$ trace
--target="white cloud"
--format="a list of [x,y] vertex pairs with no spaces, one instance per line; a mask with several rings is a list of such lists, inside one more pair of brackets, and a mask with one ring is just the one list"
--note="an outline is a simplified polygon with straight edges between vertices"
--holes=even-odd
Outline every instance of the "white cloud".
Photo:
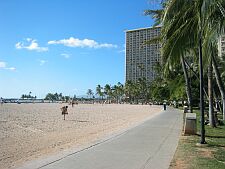
[[40,47],[37,42],[37,40],[29,38],[26,38],[26,42],[20,42],[16,43],[15,47],[17,48],[15,49],[24,49],[36,51],[41,52],[48,51],[48,48],[46,47]]
[[153,5],[160,5],[161,4],[161,0],[152,0],[147,2],[150,4]]
[[118,51],[120,53],[125,53],[125,49]]
[[60,55],[67,59],[70,58],[70,54],[64,53],[63,53]]
[[127,44],[123,44],[123,48],[122,46],[123,49],[118,51],[120,53],[125,53],[126,45]]
[[9,67],[5,68],[5,69],[13,71],[16,71],[16,68],[14,67]]
[[117,45],[110,44],[106,43],[101,44],[93,40],[89,39],[85,39],[81,40],[76,38],[71,37],[68,39],[57,40],[49,41],[48,44],[61,44],[65,46],[72,47],[78,47],[85,48],[83,47],[96,48],[117,48]]
[[0,62],[0,68],[5,68],[6,66],[6,62]]
[[7,67],[7,63],[6,62],[0,61],[0,69],[4,69],[12,71],[15,71],[17,69],[14,67]]
[[27,41],[30,42],[33,40],[30,38],[26,38]]
[[72,91],[77,92],[78,90],[79,89],[76,88],[72,89]]
[[40,66],[42,66],[48,61],[45,60],[39,60]]

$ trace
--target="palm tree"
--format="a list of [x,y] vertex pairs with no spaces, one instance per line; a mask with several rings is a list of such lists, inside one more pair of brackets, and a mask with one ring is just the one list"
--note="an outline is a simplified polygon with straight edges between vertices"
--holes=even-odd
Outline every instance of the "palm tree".
[[59,96],[57,92],[54,94],[54,96],[56,101],[58,101],[59,100]]
[[111,102],[110,98],[111,100],[112,93],[111,86],[108,84],[106,84],[104,88],[104,92],[107,97],[108,102],[110,103]]
[[144,100],[146,103],[147,99],[147,83],[146,78],[139,78],[137,84],[139,89],[139,93],[141,95],[139,96],[142,100],[142,105]]
[[212,0],[211,5],[213,7],[209,8],[212,10],[208,13],[211,15],[207,15],[207,26],[208,27],[204,28],[206,33],[205,43],[206,52],[210,54],[209,60],[209,64],[210,66],[212,62],[214,72],[215,74],[217,84],[219,88],[223,105],[223,111],[222,109],[223,114],[223,118],[225,121],[225,94],[224,85],[221,78],[220,72],[218,68],[218,51],[217,44],[219,36],[221,36],[222,33],[224,33],[225,21],[224,23],[225,17],[225,10],[224,8],[225,4],[224,0],[220,0],[216,1],[217,0]]
[[[213,40],[217,40],[218,38],[224,30],[224,0],[212,0],[208,1],[204,0],[200,0],[196,1],[192,0],[183,2],[182,0],[173,0],[169,1],[164,1],[163,6],[165,10],[150,10],[145,13],[152,15],[157,21],[157,23],[163,23],[163,29],[162,31],[164,35],[161,39],[167,40],[167,48],[171,48],[167,54],[174,57],[168,59],[171,60],[176,60],[175,54],[184,52],[188,50],[196,48],[200,45],[199,51],[194,52],[201,54],[201,59],[202,57],[202,49],[212,48],[208,44]],[[214,69],[218,86],[224,85],[219,82],[220,81],[218,73],[219,72]],[[222,100],[225,100],[225,94],[223,88],[225,87],[219,87],[221,92]],[[215,62],[213,62],[214,67],[216,67]],[[225,113],[225,106],[223,109]],[[166,47],[164,44],[164,50]],[[207,57],[212,57],[211,55]],[[203,55],[205,57],[207,55]]]
[[217,83],[220,91],[223,105],[223,111],[222,109],[223,115],[223,120],[225,120],[225,91],[224,87],[220,74],[216,61],[214,57],[212,57],[213,69],[215,74],[216,80]]
[[182,66],[184,74],[185,83],[186,91],[188,102],[190,112],[193,112],[192,105],[192,98],[191,89],[190,78],[188,76],[187,68],[185,62],[184,56],[182,54],[180,58],[181,60]]
[[59,100],[62,101],[63,99],[62,100],[63,96],[61,92],[58,96]]
[[104,93],[102,91],[103,88],[99,85],[97,85],[96,90],[96,94],[100,96],[103,102]]
[[21,97],[23,100],[25,97],[25,95],[23,93]]
[[117,104],[118,102],[118,96],[119,98],[118,90],[118,86],[117,85],[113,85],[112,89],[112,93],[114,98],[116,101]]
[[[205,52],[203,50],[208,46],[210,41],[217,38],[221,34],[224,27],[224,10],[223,6],[224,4],[224,0],[212,0],[208,1],[204,0],[191,0],[187,1],[177,0],[169,0],[164,2],[165,7],[162,19],[163,28],[162,29],[163,51],[163,55],[166,60],[172,61],[181,56],[185,56],[185,52],[186,53],[192,50],[194,53],[198,53],[199,57],[200,84],[200,101],[201,123],[201,144],[205,143],[204,115],[204,106],[203,83],[203,66],[202,62],[203,60],[203,56],[206,57],[208,56],[202,54]],[[214,28],[212,33],[209,33],[208,27],[210,28]],[[216,67],[214,62],[212,67]]]
[[[190,112],[192,112],[192,99],[190,79],[188,76],[187,67],[186,67],[184,55],[186,55],[185,50],[181,52],[182,51],[176,51],[179,47],[175,49],[175,51],[170,51],[171,47],[171,46],[167,45],[173,41],[176,42],[176,36],[172,37],[172,39],[166,38],[162,36],[161,37],[157,37],[145,43],[154,43],[157,41],[164,41],[165,39],[170,42],[168,44],[164,42],[164,48],[163,53],[164,51],[163,58],[163,62],[165,63],[164,70],[164,74],[167,74],[172,68],[173,70],[175,66],[176,68],[177,63],[181,62],[184,74],[185,83],[186,91],[188,102]],[[163,3],[162,6],[164,7],[164,11],[163,9],[159,10],[145,10],[145,15],[151,15],[155,20],[155,25],[161,25],[163,21],[164,15],[165,17],[166,3]],[[175,26],[173,25],[169,25],[167,26],[171,26],[172,29]],[[164,22],[163,28],[165,27],[165,23]],[[159,68],[159,64],[158,67],[156,64],[156,68]],[[166,33],[165,29],[164,31],[164,35]],[[168,35],[165,36],[168,37]],[[176,43],[179,44],[179,43],[180,42]],[[176,45],[173,46],[176,47]]]
[[222,55],[219,61],[219,66],[221,70],[221,77],[224,83],[225,81],[225,55]]
[[139,95],[140,92],[138,88],[138,84],[129,80],[127,81],[126,81],[124,89],[124,92],[126,96],[127,98],[128,96],[130,104],[135,103],[135,102],[138,103],[138,99],[137,99]]
[[87,94],[90,98],[91,101],[93,95],[94,95],[93,91],[90,89],[88,89],[87,92]]
[[225,83],[224,85],[225,81],[225,55],[221,56],[221,58],[218,58],[218,62],[219,62],[218,66],[218,70],[214,72],[220,73],[219,72],[219,67],[221,71],[220,70],[221,74],[219,75],[220,74],[216,75],[216,78],[218,75],[218,82],[216,83],[220,84],[217,86],[219,86],[222,98],[223,106],[223,120],[225,120],[225,94],[224,87]]
[[117,91],[118,95],[118,100],[120,104],[122,97],[124,94],[124,85],[122,83],[118,82],[117,84],[117,88],[118,92]]
[[141,78],[142,77],[146,77],[145,76],[144,72],[145,68],[143,64],[144,63],[140,63],[136,65],[138,66],[137,67],[140,73]]
[[213,83],[212,85],[213,81],[213,76],[212,72],[213,70],[212,63],[212,59],[210,59],[210,62],[208,68],[208,88],[209,104],[209,120],[210,124],[212,127],[216,127],[214,112],[213,103]]
[[125,85],[125,89],[124,89],[126,97],[129,98],[129,102],[131,105],[132,99],[132,92],[133,88],[132,90],[133,86],[133,82],[131,80],[127,80],[129,81],[126,81]]

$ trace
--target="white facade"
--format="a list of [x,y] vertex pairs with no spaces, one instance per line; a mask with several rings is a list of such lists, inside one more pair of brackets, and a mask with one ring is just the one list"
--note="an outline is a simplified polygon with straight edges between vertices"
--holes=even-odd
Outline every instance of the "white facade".
[[224,56],[225,54],[225,35],[223,35],[219,38],[218,43],[218,54],[221,58],[223,54]]
[[150,28],[144,28],[132,30],[127,30],[126,33],[126,63],[125,61],[126,67],[126,81],[129,80],[134,81],[132,82],[137,82],[138,79],[141,78],[145,77],[148,82],[151,82],[157,75],[154,71],[154,67],[158,61],[159,62],[161,63],[161,57],[160,52],[161,44],[158,43],[154,44],[145,44],[145,42],[160,35],[161,27],[152,27]]

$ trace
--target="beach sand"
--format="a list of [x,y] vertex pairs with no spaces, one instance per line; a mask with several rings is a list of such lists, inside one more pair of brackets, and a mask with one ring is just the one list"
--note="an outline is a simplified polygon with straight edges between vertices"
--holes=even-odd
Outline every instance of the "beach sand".
[[66,116],[66,120],[63,120],[60,108],[66,104],[50,103],[52,104],[44,103],[35,104],[29,103],[31,104],[6,104],[0,105],[0,169],[11,168],[17,167],[29,161],[58,153],[71,148],[82,147],[107,136],[114,134],[138,124],[143,121],[162,111],[162,107],[157,106],[141,105],[115,104],[106,105],[96,104],[81,104],[72,106],[70,105],[68,109],[69,114]]

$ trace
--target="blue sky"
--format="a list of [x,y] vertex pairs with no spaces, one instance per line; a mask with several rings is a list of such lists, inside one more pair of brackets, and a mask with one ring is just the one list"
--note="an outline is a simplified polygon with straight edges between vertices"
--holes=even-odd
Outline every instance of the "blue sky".
[[0,0],[0,7],[0,97],[19,97],[23,94],[28,94],[30,91],[39,98],[43,97],[49,92],[61,92],[65,95],[84,95],[90,87],[94,92],[98,84],[102,85],[109,84],[113,85],[119,82],[124,83],[125,77],[125,55],[124,51],[125,39],[125,30],[152,26],[153,22],[150,18],[143,15],[143,10],[158,8],[156,2],[159,0],[97,0],[93,1],[89,0]]

